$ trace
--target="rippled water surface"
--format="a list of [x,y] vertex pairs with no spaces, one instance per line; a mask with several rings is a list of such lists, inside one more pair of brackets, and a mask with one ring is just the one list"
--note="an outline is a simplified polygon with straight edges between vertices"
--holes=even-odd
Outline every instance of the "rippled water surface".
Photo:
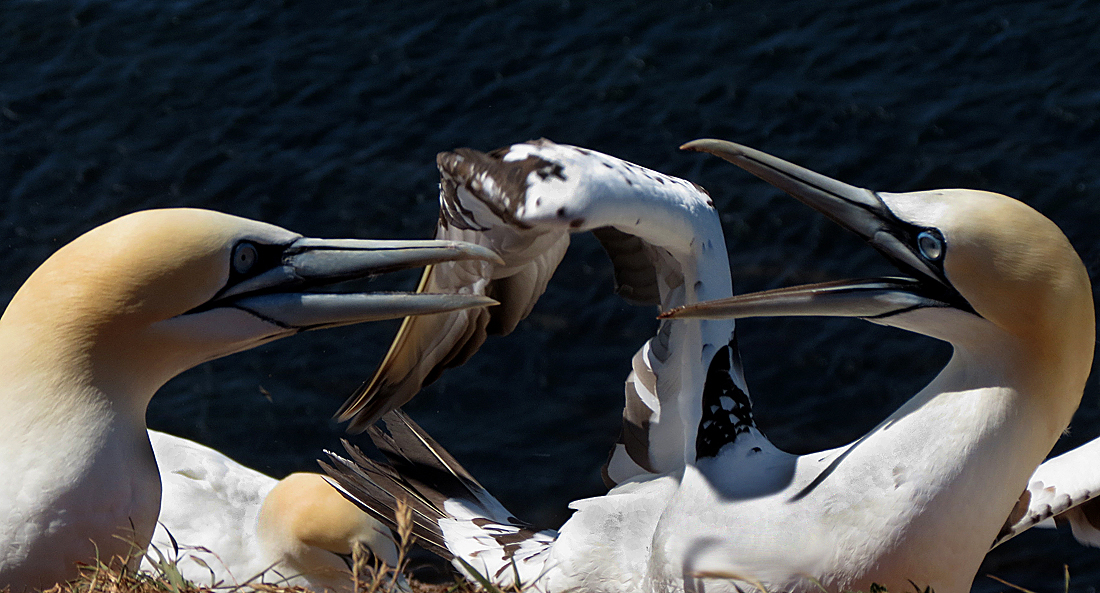
[[[1020,197],[1054,219],[1070,237],[1095,278],[1100,270],[1100,9],[1088,2],[970,2],[831,0],[743,2],[322,2],[258,0],[7,0],[0,8],[0,226],[7,270],[0,287],[4,301],[53,250],[92,226],[136,209],[180,205],[208,207],[276,223],[308,235],[401,238],[428,236],[437,217],[435,153],[463,145],[485,150],[538,136],[588,147],[698,182],[709,189],[721,209],[736,283],[741,291],[890,270],[870,249],[770,187],[718,159],[676,151],[678,144],[700,136],[730,138],[864,187],[896,191],[948,187],[976,187]],[[598,471],[618,428],[623,382],[634,350],[654,331],[654,310],[631,308],[612,295],[610,268],[595,241],[580,236],[530,319],[511,336],[491,340],[471,364],[448,373],[407,408],[519,516],[552,527],[567,517],[567,501],[602,492]],[[383,356],[396,323],[309,334],[196,368],[168,384],[149,407],[149,425],[204,442],[274,476],[311,468],[321,447],[336,447],[341,432],[329,416]],[[853,321],[753,320],[738,327],[761,427],[780,446],[800,453],[849,442],[881,420],[929,379],[950,353],[942,344]],[[992,554],[982,570],[1040,591],[1061,591],[1065,563],[1075,592],[1100,584],[1100,551],[1080,548],[1064,533],[1029,533]],[[1062,449],[1100,435],[1100,390],[1092,380]],[[416,275],[378,280],[379,287],[412,289]],[[1007,590],[993,579],[978,577],[975,591]]]

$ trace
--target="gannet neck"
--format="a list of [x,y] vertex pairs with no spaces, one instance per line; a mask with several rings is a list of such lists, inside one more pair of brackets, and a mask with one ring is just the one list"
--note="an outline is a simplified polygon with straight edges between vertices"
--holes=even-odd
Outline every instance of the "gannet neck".
[[[1055,224],[1021,202],[1005,196],[973,190],[942,190],[891,194],[851,186],[751,149],[720,141],[702,140],[684,146],[719,155],[773,184],[863,238],[908,277],[836,281],[740,296],[670,312],[663,317],[813,315],[856,317],[949,341],[955,349],[950,362],[931,382],[882,423],[848,447],[799,457],[786,500],[819,514],[810,521],[828,529],[808,536],[807,541],[826,544],[827,551],[809,559],[827,588],[862,590],[876,581],[894,590],[914,583],[941,591],[964,591],[1034,471],[1063,432],[1079,402],[1091,365],[1095,336],[1091,288],[1083,263]],[[718,458],[720,471],[700,471],[712,482],[749,464],[733,454]],[[724,505],[707,500],[709,484],[686,489],[689,502]]]
[[[877,510],[835,526],[838,546],[849,554],[836,572],[844,588],[864,589],[874,581],[893,589],[903,586],[907,579],[945,591],[965,591],[1032,472],[1049,451],[1065,424],[1051,421],[1051,411],[1014,369],[1024,355],[1015,339],[1003,336],[985,336],[990,343],[977,348],[957,345],[951,359],[941,372],[926,386],[869,433],[837,453],[843,457],[833,485],[810,495],[843,501],[838,507],[857,506]],[[875,575],[892,575],[890,583]],[[871,541],[874,549],[860,550]],[[864,563],[851,562],[862,555]],[[988,356],[996,348],[999,357]]]
[[[1043,399],[1048,394],[1057,401],[1044,401],[1051,424],[1066,422],[1079,400],[1091,363],[1095,340],[1094,315],[1090,282],[1080,258],[1055,224],[1022,202],[991,192],[955,189],[898,193],[877,192],[848,185],[750,148],[715,140],[698,140],[683,147],[714,153],[779,187],[860,236],[912,278],[845,281],[776,290],[693,307],[690,317],[702,312],[711,318],[724,310],[735,316],[784,315],[830,315],[856,317],[904,328],[952,342],[958,347],[982,348],[982,341],[997,343],[1001,331],[1013,346],[1007,353],[989,352],[994,360],[1013,353],[1017,358],[1013,380],[1031,397]],[[968,333],[961,331],[968,323],[955,324],[959,313],[973,315],[990,325]]]
[[[152,535],[160,499],[160,481],[144,425],[145,406],[157,388],[188,364],[165,355],[165,344],[152,344],[154,322],[183,312],[215,291],[214,282],[230,264],[211,261],[210,253],[225,242],[235,221],[260,236],[295,237],[287,231],[206,211],[180,210],[136,213],[91,230],[55,253],[33,273],[13,298],[0,320],[0,398],[7,410],[0,417],[0,467],[10,483],[0,486],[0,499],[6,507],[0,515],[0,540],[6,547],[0,555],[0,586],[45,588],[73,576],[77,562],[87,562],[97,556],[105,562],[131,557],[145,546]],[[173,234],[189,238],[184,248]],[[199,236],[201,228],[213,232]]]
[[[1061,433],[1078,405],[1092,362],[1095,344],[1095,315],[1090,279],[1079,256],[1057,225],[1022,202],[1002,195],[972,190],[940,190],[899,194],[879,194],[885,204],[902,219],[941,231],[946,248],[942,266],[948,282],[967,299],[980,321],[962,321],[962,316],[942,313],[952,319],[935,327],[927,322],[913,329],[951,342],[956,347],[981,354],[988,360],[1001,360],[1021,394],[1035,399],[1035,405],[1043,410],[1054,435]],[[895,325],[911,323],[899,315],[897,321],[884,320]]]
[[[970,308],[921,307],[871,320],[950,341],[955,350],[951,360],[932,382],[864,438],[850,447],[850,473],[867,471],[882,459],[891,459],[899,482],[910,476],[922,482],[918,496],[882,498],[893,501],[896,546],[886,546],[879,563],[897,574],[950,588],[965,587],[1032,474],[1063,432],[1079,403],[1090,368],[1095,337],[1091,288],[1083,264],[1057,226],[1026,205],[1005,196],[964,189],[879,195],[886,207],[904,223],[939,232],[942,239],[934,253],[941,261],[944,278]],[[942,537],[960,525],[970,526],[948,547]],[[952,565],[957,577],[933,567]]]
[[268,558],[303,575],[308,575],[312,582],[337,590],[345,590],[351,582],[348,567],[343,558],[351,558],[358,547],[363,552],[373,551],[389,564],[396,564],[397,552],[391,535],[345,498],[319,474],[294,473],[281,480],[264,500],[257,522],[257,535]]
[[[395,567],[397,560],[394,543],[383,535],[388,530],[360,513],[340,512],[350,505],[316,474],[292,474],[281,481],[244,466],[217,451],[186,439],[151,430],[147,431],[155,453],[163,486],[162,506],[154,536],[141,568],[155,573],[161,560],[173,563],[182,576],[197,586],[218,588],[243,587],[259,582],[286,587],[302,587],[318,593],[356,593],[347,562],[355,557],[350,551],[353,543],[364,545],[361,575],[375,566],[375,559]],[[297,526],[305,523],[317,526],[304,530]]]

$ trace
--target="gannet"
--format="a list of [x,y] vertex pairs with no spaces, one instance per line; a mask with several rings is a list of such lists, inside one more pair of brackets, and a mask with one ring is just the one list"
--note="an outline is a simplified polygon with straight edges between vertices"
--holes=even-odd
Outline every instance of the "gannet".
[[[940,374],[889,418],[852,444],[830,451],[794,458],[786,455],[788,475],[771,495],[749,501],[737,499],[731,477],[759,465],[736,439],[713,458],[690,468],[665,514],[678,519],[655,533],[654,547],[668,559],[690,559],[696,572],[743,575],[776,588],[805,587],[790,566],[814,576],[828,588],[866,588],[873,582],[900,589],[909,581],[943,592],[967,590],[979,565],[1033,474],[1068,424],[1079,403],[1092,361],[1095,333],[1091,285],[1081,260],[1056,224],[1021,202],[998,194],[969,190],[938,190],[894,194],[853,187],[754,150],[722,141],[700,140],[684,147],[713,153],[770,182],[864,238],[908,277],[836,282],[781,289],[689,306],[670,312],[666,317],[812,315],[856,317],[951,342],[955,354]],[[741,539],[761,536],[729,527],[730,519],[747,513],[780,528],[790,548],[809,551],[780,557],[777,549],[747,551]],[[727,591],[728,582],[707,583]]]
[[433,549],[501,585],[518,580],[542,590],[622,591],[867,590],[876,583],[894,590],[929,586],[940,592],[967,591],[982,558],[993,544],[1034,471],[1065,428],[1080,399],[1093,354],[1094,324],[1090,284],[1079,258],[1055,224],[1022,203],[996,194],[959,190],[885,194],[852,187],[752,150],[710,140],[687,145],[720,154],[800,198],[861,235],[912,277],[840,282],[749,295],[674,311],[668,318],[705,315],[707,319],[785,314],[839,315],[862,318],[944,339],[956,348],[950,364],[925,388],[862,439],[836,449],[798,457],[778,450],[755,428],[734,350],[725,346],[695,364],[708,367],[703,393],[680,392],[701,411],[693,441],[695,458],[680,469],[661,473],[636,473],[604,496],[574,502],[575,515],[557,532],[535,530],[517,521],[442,449],[410,421],[396,414],[386,417],[387,432],[371,430],[391,466],[375,463],[350,449],[352,460],[330,454],[329,473],[349,497],[383,518],[394,497],[411,500],[421,513],[419,527]]
[[371,320],[490,304],[483,296],[390,294],[316,294],[307,291],[339,281],[452,259],[495,259],[495,255],[479,246],[429,241],[402,242],[310,239],[268,224],[203,210],[168,209],[137,212],[95,228],[58,250],[28,278],[0,317],[0,405],[0,476],[0,587],[43,589],[78,575],[77,564],[133,557],[148,546],[158,513],[161,486],[145,427],[145,407],[157,389],[172,377],[194,365],[303,331]]
[[[709,195],[700,186],[592,150],[557,144],[545,139],[513,145],[486,153],[466,148],[439,154],[441,211],[436,238],[472,242],[495,250],[505,263],[470,261],[439,264],[425,269],[420,290],[489,295],[501,303],[497,307],[407,318],[377,373],[345,406],[339,419],[350,420],[352,430],[365,428],[384,413],[405,403],[445,368],[463,363],[479,348],[488,333],[508,333],[531,311],[565,252],[571,233],[592,231],[608,252],[615,267],[616,291],[631,303],[669,307],[733,294],[721,223]],[[657,333],[635,354],[627,384],[622,436],[604,472],[607,483],[616,483],[639,473],[659,473],[675,470],[694,458],[694,429],[701,412],[679,394],[701,392],[706,368],[698,363],[732,341],[733,322],[721,320],[692,323],[660,323]],[[743,389],[745,380],[736,373],[733,381]]]
[[[159,469],[162,489],[161,510],[150,547],[142,561],[142,569],[155,572],[155,564],[168,560],[189,581],[201,587],[229,587],[262,583],[304,587],[320,592],[353,593],[353,581],[349,566],[356,543],[390,567],[398,563],[397,551],[391,532],[340,495],[318,473],[298,472],[278,480],[242,465],[213,449],[177,436],[150,430],[149,437]],[[368,569],[374,566],[368,558],[363,564]],[[364,571],[363,580],[372,577]]]
[[[443,450],[408,418],[395,412],[385,416],[387,432],[371,427],[367,431],[393,461],[395,469],[384,468],[357,456],[360,466],[333,458],[331,476],[363,507],[385,521],[395,494],[412,502],[419,540],[446,558],[460,558],[504,588],[519,583],[552,591],[563,589],[637,591],[642,585],[653,531],[685,465],[694,462],[697,449],[695,432],[704,412],[698,402],[708,377],[708,363],[717,354],[731,364],[721,372],[722,393],[746,413],[741,430],[755,430],[733,338],[734,322],[723,320],[660,322],[655,336],[643,344],[632,360],[632,371],[626,381],[622,434],[603,473],[609,484],[621,483],[608,496],[572,503],[577,512],[559,531],[536,532],[513,517]],[[465,240],[494,248],[507,265],[457,263],[434,266],[426,276],[433,290],[454,289],[490,295],[503,303],[485,315],[515,312],[506,328],[510,328],[530,310],[565,249],[570,233],[592,230],[612,256],[618,293],[637,303],[669,307],[733,294],[721,223],[709,195],[698,185],[593,151],[541,140],[512,146],[485,154],[465,148],[440,155],[442,219],[436,236]],[[457,351],[459,361],[470,355],[494,324],[462,313],[407,320],[387,359],[397,363],[380,369],[366,391],[372,402],[349,413],[373,414],[403,403]],[[451,328],[447,331],[418,329],[441,317],[433,326]],[[473,577],[457,559],[455,566]]]

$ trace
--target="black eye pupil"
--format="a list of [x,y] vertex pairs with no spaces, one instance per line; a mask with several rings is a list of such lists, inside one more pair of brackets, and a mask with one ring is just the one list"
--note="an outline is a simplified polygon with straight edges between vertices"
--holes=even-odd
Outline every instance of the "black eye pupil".
[[256,246],[251,243],[246,242],[242,242],[235,247],[232,259],[232,266],[234,271],[240,274],[244,274],[250,271],[255,264],[258,258],[258,252]]
[[936,233],[928,231],[922,231],[917,238],[917,246],[922,256],[931,261],[938,261],[943,255],[944,247],[943,238]]

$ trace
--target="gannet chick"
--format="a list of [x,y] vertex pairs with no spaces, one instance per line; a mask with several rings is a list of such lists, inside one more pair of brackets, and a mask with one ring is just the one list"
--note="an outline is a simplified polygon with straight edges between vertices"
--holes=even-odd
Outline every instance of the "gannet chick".
[[161,511],[150,547],[141,565],[147,571],[162,559],[172,561],[185,579],[202,587],[231,587],[260,583],[305,587],[313,590],[352,593],[353,582],[349,566],[356,543],[390,567],[397,564],[397,551],[390,531],[341,496],[317,473],[294,473],[280,481],[239,464],[218,451],[186,439],[150,430],[149,435],[160,472],[162,487]]
[[[872,431],[851,445],[798,459],[782,514],[762,514],[791,549],[817,548],[797,564],[829,589],[863,589],[876,582],[898,590],[910,582],[944,593],[968,590],[976,571],[1035,470],[1067,426],[1080,400],[1092,361],[1095,336],[1091,285],[1081,260],[1056,224],[1021,202],[998,194],[968,190],[938,190],[893,194],[866,190],[844,184],[752,149],[717,140],[699,140],[683,148],[713,153],[768,181],[863,237],[909,277],[835,282],[780,289],[684,307],[662,316],[668,318],[694,318],[817,315],[856,317],[942,339],[954,345],[954,355],[943,371],[926,387]],[[734,447],[717,455],[712,466],[699,462],[698,478],[689,471],[665,514],[682,518],[656,533],[655,552],[673,560],[658,572],[684,568],[677,561],[694,549],[692,564],[705,574],[735,574],[781,588],[796,586],[796,580],[773,567],[747,565],[739,559],[741,530],[728,530],[730,519],[748,507],[723,497],[725,477],[745,465]],[[707,586],[729,591],[730,585],[720,581]]]
[[[389,566],[397,566],[398,553],[390,530],[377,522],[344,497],[318,473],[296,473],[284,478],[268,495],[260,512],[258,531],[268,553],[279,558],[288,571],[281,573],[289,579],[288,584],[293,585],[297,581],[291,576],[299,575],[312,589],[354,593],[351,566],[357,545],[377,556],[380,561]],[[361,577],[369,580],[371,576],[364,573]]]
[[132,557],[148,546],[158,513],[161,483],[145,427],[145,408],[156,390],[175,375],[200,363],[306,330],[489,304],[483,296],[389,294],[319,294],[307,291],[336,282],[403,268],[459,259],[496,259],[494,254],[478,246],[432,241],[402,242],[310,239],[271,225],[205,210],[169,209],[138,212],[95,228],[58,250],[29,277],[0,317],[0,406],[0,474],[5,478],[0,488],[0,587],[43,589],[77,576],[78,564]]

